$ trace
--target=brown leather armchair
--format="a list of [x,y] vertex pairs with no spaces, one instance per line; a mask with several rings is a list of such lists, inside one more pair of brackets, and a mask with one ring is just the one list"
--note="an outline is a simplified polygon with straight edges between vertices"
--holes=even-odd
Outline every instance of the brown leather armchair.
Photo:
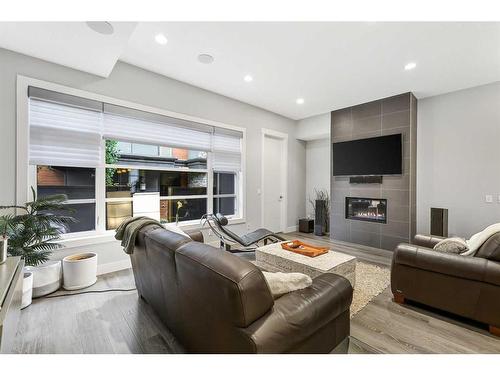
[[403,303],[407,300],[415,301],[441,310],[449,312],[487,324],[491,333],[500,336],[500,232],[489,238],[479,249],[475,255],[470,257],[447,253],[438,252],[431,249],[443,238],[421,235],[417,235],[414,240],[414,244],[399,244],[393,254],[391,273],[391,288],[396,302]]
[[253,264],[232,254],[190,239],[162,228],[145,227],[139,233],[131,260],[138,293],[155,311],[188,352],[201,353],[328,353],[349,335],[350,327],[349,309],[352,299],[352,287],[345,278],[332,274],[324,274],[314,279],[311,287],[290,293],[274,300],[261,271]]

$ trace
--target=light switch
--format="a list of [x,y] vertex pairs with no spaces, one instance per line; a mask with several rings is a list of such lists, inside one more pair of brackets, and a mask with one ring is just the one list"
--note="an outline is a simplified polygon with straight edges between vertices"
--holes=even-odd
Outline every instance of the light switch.
[[486,195],[485,198],[486,203],[492,203],[493,201],[493,196],[491,195]]

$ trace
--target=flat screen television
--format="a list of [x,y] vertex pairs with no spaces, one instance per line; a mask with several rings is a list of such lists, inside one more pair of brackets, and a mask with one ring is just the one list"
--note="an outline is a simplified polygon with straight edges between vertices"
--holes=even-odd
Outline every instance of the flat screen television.
[[333,176],[339,176],[394,175],[402,174],[402,134],[390,135],[349,141],[333,143]]

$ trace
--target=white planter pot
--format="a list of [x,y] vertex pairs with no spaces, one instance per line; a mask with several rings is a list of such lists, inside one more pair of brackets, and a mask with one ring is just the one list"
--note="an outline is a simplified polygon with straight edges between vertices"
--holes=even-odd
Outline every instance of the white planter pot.
[[22,297],[21,305],[21,309],[23,309],[30,305],[32,302],[33,280],[33,272],[25,271],[23,276]]
[[97,253],[82,253],[65,257],[63,260],[63,280],[64,278],[63,287],[67,290],[73,290],[85,288],[94,284],[97,280],[96,274],[97,274]]
[[39,266],[29,266],[24,268],[29,272],[33,272],[33,298],[37,298],[54,292],[60,288],[61,284],[62,273],[61,262],[59,261],[48,261]]

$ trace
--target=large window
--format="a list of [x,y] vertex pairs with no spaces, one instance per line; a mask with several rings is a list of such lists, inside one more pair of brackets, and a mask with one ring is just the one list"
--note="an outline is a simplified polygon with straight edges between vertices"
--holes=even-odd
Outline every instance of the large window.
[[67,206],[73,209],[73,215],[78,221],[68,227],[68,235],[77,236],[81,233],[103,233],[108,230],[114,230],[126,218],[132,216],[148,216],[165,223],[176,222],[198,222],[202,215],[208,212],[221,213],[232,218],[242,217],[242,132],[172,117],[146,112],[88,99],[30,87],[29,92],[29,133],[28,156],[30,167],[29,185],[35,187],[40,197],[55,194],[67,194]]
[[198,220],[207,212],[208,184],[207,161],[207,152],[140,144],[106,140],[107,157],[106,180],[106,229],[115,229],[123,219],[138,213],[155,218],[165,223]]

